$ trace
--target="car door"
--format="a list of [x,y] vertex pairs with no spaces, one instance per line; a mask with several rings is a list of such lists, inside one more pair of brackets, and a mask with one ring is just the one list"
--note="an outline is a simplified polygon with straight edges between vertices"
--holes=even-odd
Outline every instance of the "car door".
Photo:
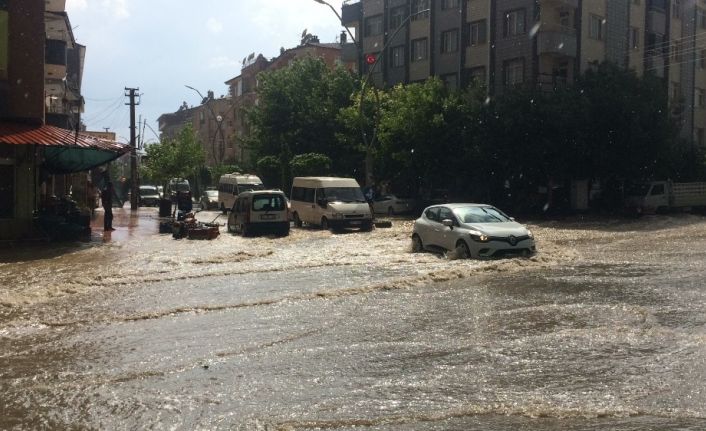
[[[451,209],[447,207],[439,207],[439,218],[441,225],[440,238],[440,246],[448,250],[452,250],[455,249],[457,239],[459,238],[458,227],[458,222]],[[450,220],[455,224],[451,227],[443,225],[443,220]]]
[[427,208],[421,218],[421,222],[417,223],[417,232],[422,240],[423,244],[426,246],[431,246],[440,247],[439,241],[439,237],[441,233],[440,229],[442,226],[439,219],[439,207],[430,207],[432,208]]

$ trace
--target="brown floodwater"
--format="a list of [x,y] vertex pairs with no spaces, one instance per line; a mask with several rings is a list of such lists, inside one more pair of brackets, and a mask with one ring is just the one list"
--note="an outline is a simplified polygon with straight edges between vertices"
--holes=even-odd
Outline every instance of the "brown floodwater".
[[[288,238],[241,238],[224,232],[214,241],[177,240],[157,233],[156,211],[144,208],[137,214],[116,210],[116,230],[107,238],[97,228],[90,242],[67,245],[30,245],[0,252],[0,429],[234,429],[251,430],[364,429],[389,430],[703,430],[706,426],[706,218],[689,215],[653,216],[635,220],[587,219],[529,223],[537,239],[539,253],[529,259],[459,260],[452,255],[410,253],[411,219],[393,219],[393,228],[364,233],[333,234],[313,229],[294,229]],[[199,220],[211,221],[218,213],[200,213]]]

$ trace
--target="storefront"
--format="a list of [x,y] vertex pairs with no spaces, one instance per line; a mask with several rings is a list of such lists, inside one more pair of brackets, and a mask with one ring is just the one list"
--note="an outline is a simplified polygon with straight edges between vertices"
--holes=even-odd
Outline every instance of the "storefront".
[[[104,165],[129,151],[129,147],[76,132],[51,126],[35,126],[18,123],[0,122],[0,240],[20,240],[40,238],[47,236],[39,223],[41,216],[51,216],[52,223],[65,223],[83,211],[83,205],[89,201],[89,194],[93,193],[88,172],[92,169]],[[76,196],[69,196],[66,192],[72,190],[75,182]]]

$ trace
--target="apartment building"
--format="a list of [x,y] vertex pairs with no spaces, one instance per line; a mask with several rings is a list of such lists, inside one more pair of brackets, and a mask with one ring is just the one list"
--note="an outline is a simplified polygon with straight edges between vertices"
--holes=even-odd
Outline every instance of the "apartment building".
[[38,213],[48,210],[56,197],[62,197],[72,190],[74,199],[85,205],[89,170],[116,158],[125,152],[125,148],[113,142],[87,136],[78,132],[83,104],[80,89],[85,48],[75,42],[71,25],[65,10],[65,0],[26,0],[18,1],[0,0],[0,240],[12,240],[37,236],[35,220]]
[[[359,61],[363,71],[379,85],[390,86],[424,80],[430,76],[439,76],[450,88],[463,88],[473,81],[484,82],[490,94],[501,94],[508,86],[533,85],[548,91],[572,83],[580,74],[604,61],[609,61],[642,74],[653,73],[662,78],[669,89],[672,112],[680,125],[682,137],[701,146],[706,146],[704,131],[706,124],[706,24],[706,0],[347,0],[342,7],[342,24],[355,32],[360,52],[352,41],[343,47],[344,61]],[[373,69],[365,60],[370,58],[378,60]]]

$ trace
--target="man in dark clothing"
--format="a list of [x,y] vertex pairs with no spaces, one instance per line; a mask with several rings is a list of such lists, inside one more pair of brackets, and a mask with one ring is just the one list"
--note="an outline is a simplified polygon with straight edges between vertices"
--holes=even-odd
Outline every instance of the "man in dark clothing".
[[112,209],[113,195],[114,191],[113,186],[111,182],[107,182],[106,186],[101,195],[101,199],[104,210],[104,231],[111,231],[115,230],[112,226],[113,216]]

